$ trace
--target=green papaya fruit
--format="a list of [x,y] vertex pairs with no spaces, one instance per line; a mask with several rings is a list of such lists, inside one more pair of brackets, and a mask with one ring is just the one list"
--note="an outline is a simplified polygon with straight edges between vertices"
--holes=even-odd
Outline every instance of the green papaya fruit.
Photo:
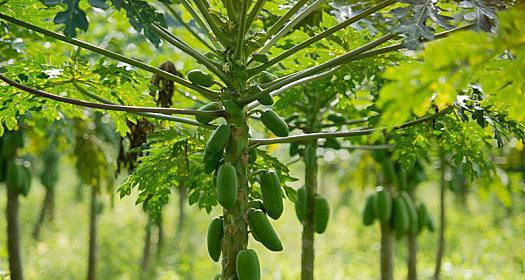
[[278,77],[266,71],[262,71],[259,80],[260,83],[265,84],[263,83],[268,83],[274,81]]
[[262,210],[265,211],[264,204],[262,200],[258,199],[254,199],[250,201],[249,200],[248,207],[250,207],[256,209]]
[[338,140],[334,138],[327,138],[324,144],[324,147],[335,149],[341,149],[342,147]]
[[299,147],[300,147],[298,142],[292,142],[291,144],[290,142],[289,151],[289,155],[292,157],[298,154],[299,152]]
[[262,172],[259,176],[260,180],[261,191],[263,200],[264,208],[266,212],[272,219],[276,220],[282,215],[283,211],[283,202],[282,198],[283,194],[282,190],[278,176],[275,171],[271,170]]
[[204,165],[203,166],[203,171],[207,174],[211,174],[218,166],[223,157],[224,152],[222,150],[215,152],[214,152],[209,149],[205,149],[203,154],[202,161]]
[[26,161],[26,164],[23,166],[21,166],[21,182],[20,189],[19,191],[21,195],[26,196],[27,196],[31,188],[31,182],[32,180],[31,171],[29,167],[30,163]]
[[346,119],[342,114],[338,113],[334,113],[327,116],[327,120],[328,120],[336,124],[341,124],[345,122],[346,120]]
[[249,158],[248,162],[250,163],[254,163],[256,161],[257,157],[257,150],[256,148],[252,148],[251,150],[250,148],[248,152]]
[[261,210],[255,210],[250,212],[248,216],[250,225],[253,231],[256,235],[261,243],[267,248],[272,251],[282,251],[283,247],[281,242],[278,236],[267,218],[265,213]]
[[249,226],[250,232],[252,236],[254,239],[255,240],[259,242],[261,242],[260,238],[259,238],[254,230],[252,225],[250,223]]
[[324,197],[318,196],[315,200],[315,204],[314,219],[315,229],[318,234],[321,234],[325,232],[329,220],[330,214],[330,207],[328,202]]
[[219,167],[217,175],[217,198],[220,204],[225,208],[232,208],[235,202],[236,202],[238,185],[236,170],[234,166],[229,163],[225,163]]
[[223,104],[224,106],[229,115],[233,117],[234,118],[242,118],[243,116],[243,112],[241,108],[234,102],[230,100],[227,100],[223,102]]
[[423,227],[427,225],[428,221],[428,211],[425,205],[419,202],[417,205],[418,224],[418,233],[420,233],[422,231]]
[[418,230],[418,217],[417,210],[409,194],[404,191],[400,193],[401,198],[406,201],[405,202],[409,219],[409,233],[413,234],[417,234]]
[[[200,111],[216,111],[223,110],[223,109],[222,105],[218,102],[212,102],[203,106],[198,109]],[[206,124],[216,119],[218,117],[214,116],[195,116],[195,119],[200,123]]]
[[220,217],[216,217],[212,219],[209,225],[207,235],[207,247],[209,255],[213,261],[218,262],[221,254],[221,245],[223,234],[223,221]]
[[410,225],[410,220],[408,212],[408,207],[405,200],[401,196],[397,196],[393,202],[393,214],[392,212],[393,225],[396,232],[396,235],[400,236],[405,234],[408,230]]
[[206,87],[210,87],[215,83],[213,77],[209,74],[199,69],[193,69],[195,70],[190,70],[187,74],[188,80],[193,83],[199,86]]
[[222,124],[216,128],[210,137],[206,145],[206,149],[213,153],[222,152],[222,151],[228,140],[231,133],[231,131],[230,126],[226,124]]
[[392,198],[389,191],[381,188],[376,194],[375,197],[375,202],[374,211],[375,215],[381,223],[382,222],[387,222],[389,221],[392,214]]
[[368,226],[369,225],[373,224],[374,221],[376,217],[374,209],[375,200],[376,198],[375,194],[372,194],[367,197],[363,211],[363,215],[362,218],[363,224]]
[[251,249],[245,249],[247,250],[242,250],[238,252],[236,259],[236,275],[238,280],[261,280],[259,260],[255,251]]
[[265,105],[272,105],[274,104],[274,100],[272,96],[268,93],[262,95],[258,100],[260,104]]
[[277,136],[280,137],[287,137],[289,134],[289,130],[288,126],[273,110],[269,109],[268,109],[261,114],[260,119],[263,124],[273,133]]
[[269,60],[269,58],[267,54],[263,54],[257,53],[252,56],[254,61],[262,63],[267,63]]
[[433,221],[430,215],[428,215],[427,218],[427,223],[426,225],[428,229],[430,232],[434,232],[435,230],[434,222]]
[[301,223],[305,220],[306,214],[306,204],[307,206],[306,199],[306,189],[304,187],[297,189],[297,199],[295,203],[295,211],[298,219]]

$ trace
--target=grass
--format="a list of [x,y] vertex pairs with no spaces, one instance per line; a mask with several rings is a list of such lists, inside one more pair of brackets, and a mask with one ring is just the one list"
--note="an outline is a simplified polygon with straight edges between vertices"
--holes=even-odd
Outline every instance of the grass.
[[[447,212],[448,221],[446,255],[443,266],[442,279],[525,279],[525,207],[515,207],[514,215],[509,215],[493,200],[480,201],[474,193],[468,197],[468,210],[455,202],[449,192]],[[21,217],[24,267],[27,279],[83,279],[86,275],[88,231],[88,188],[83,188],[84,200],[78,203],[76,196],[76,180],[72,175],[62,176],[58,189],[55,223],[44,225],[41,241],[36,241],[31,238],[32,227],[37,217],[43,195],[43,188],[36,182],[27,198],[21,198]],[[360,210],[366,194],[359,190],[347,190],[342,194],[339,188],[328,189],[326,185],[321,191],[332,201],[333,211],[326,234],[316,236],[316,279],[378,279],[379,226],[364,227],[361,222]],[[109,195],[103,197],[105,207],[99,219],[99,260],[98,267],[99,279],[139,279],[140,266],[146,218],[140,207],[134,205],[134,198],[115,199],[114,207],[110,207]],[[186,227],[180,234],[176,235],[177,211],[175,191],[164,214],[165,220],[166,242],[163,253],[156,261],[154,271],[148,273],[148,279],[211,279],[220,269],[220,265],[211,261],[206,252],[206,229],[211,216],[193,207],[188,207]],[[292,205],[288,202],[282,219],[273,223],[283,242],[285,250],[279,253],[269,252],[251,238],[249,246],[258,252],[261,263],[263,279],[300,279],[300,241],[301,229],[294,212]],[[420,235],[419,274],[421,279],[430,279],[433,272],[437,234],[426,231]],[[427,203],[437,225],[437,200],[436,185],[429,183],[420,188],[420,196]],[[406,240],[398,240],[396,246],[395,279],[405,279]],[[8,269],[6,248],[5,223],[0,223],[0,270],[5,273]],[[5,208],[5,189],[2,185],[0,189],[0,207]]]

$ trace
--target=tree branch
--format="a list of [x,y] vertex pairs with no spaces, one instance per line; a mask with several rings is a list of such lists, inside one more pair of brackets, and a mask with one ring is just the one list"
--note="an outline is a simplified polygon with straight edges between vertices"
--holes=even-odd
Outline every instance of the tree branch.
[[248,9],[249,4],[251,4],[251,0],[242,0],[241,12],[240,17],[238,32],[238,36],[234,55],[236,60],[239,60],[243,55],[243,50],[245,34],[246,26],[246,16]]
[[268,41],[265,44],[258,52],[259,53],[264,53],[270,49],[278,40],[287,34],[290,30],[307,16],[318,8],[325,0],[317,0],[309,6],[299,14],[291,21],[285,25],[282,29],[278,30],[280,31]]
[[376,47],[388,41],[397,35],[390,33],[365,45],[351,51],[345,54],[328,61],[316,66],[311,67],[296,74],[273,85],[254,95],[245,97],[240,99],[240,104],[246,104],[258,99],[263,96],[286,85],[315,74],[319,73],[323,71],[337,66],[346,63],[354,57],[358,55]]
[[300,0],[287,12],[272,26],[270,28],[266,33],[267,37],[270,38],[279,31],[290,18],[303,6],[309,1],[307,0]]
[[197,39],[203,44],[210,50],[214,51],[214,47],[207,41],[203,38],[192,28],[185,22],[184,21],[180,15],[168,4],[164,2],[163,3],[164,5],[175,19],[182,25]]
[[[179,117],[175,116],[155,113],[131,113],[138,115],[150,118],[182,123],[209,129],[214,129],[217,128],[213,125],[200,123],[194,120]],[[73,86],[81,93],[86,96],[102,103],[109,104],[116,104],[111,101],[96,95],[90,92],[75,82],[73,82]]]
[[224,33],[222,32],[214,18],[211,15],[208,10],[208,9],[204,3],[200,0],[194,0],[193,2],[196,4],[197,8],[200,12],[212,31],[219,42],[225,47],[226,45],[224,39]]
[[247,30],[249,30],[255,18],[259,13],[263,7],[266,1],[267,0],[257,0],[257,1],[254,6],[250,12],[246,21],[246,26]]
[[187,54],[191,56],[204,65],[211,71],[219,77],[227,86],[232,87],[231,81],[226,75],[225,73],[220,70],[207,58],[189,46],[160,26],[156,24],[152,24],[151,26],[155,31],[158,35],[167,41],[174,46],[178,48]]
[[309,39],[300,43],[280,54],[276,57],[265,63],[255,68],[258,72],[262,71],[266,69],[299,51],[305,48],[322,39],[327,37],[340,30],[345,28],[369,15],[393,4],[399,2],[396,0],[386,0],[378,4],[365,10],[358,14],[338,24],[321,33],[309,38]]
[[[337,69],[337,67],[322,73],[308,77],[302,79],[294,82],[282,87],[279,89],[271,92],[270,94],[272,97],[277,96],[291,88],[317,80],[327,77],[333,74]],[[247,106],[248,111],[253,109],[260,105],[259,101],[254,101],[250,103]]]
[[97,109],[137,113],[150,113],[173,114],[193,115],[194,116],[220,116],[224,115],[224,111],[200,111],[196,110],[180,109],[156,107],[149,107],[127,106],[115,104],[106,104],[94,103],[61,96],[56,95],[43,91],[31,88],[8,78],[0,74],[0,79],[10,85],[34,95],[65,103],[79,106]]
[[293,142],[314,140],[319,139],[352,137],[370,135],[376,132],[384,132],[394,130],[398,130],[413,126],[433,120],[438,117],[452,112],[452,107],[448,107],[432,115],[421,118],[395,126],[389,128],[385,127],[381,128],[373,128],[354,130],[343,132],[325,132],[305,134],[296,135],[285,137],[274,138],[266,139],[250,139],[250,144],[259,146],[260,145],[267,145],[281,143],[289,143]]
[[180,0],[181,3],[185,8],[191,15],[193,20],[204,30],[204,34],[211,40],[214,42],[216,41],[216,38],[212,35],[213,33],[210,28],[204,21],[189,2],[186,0]]
[[0,13],[0,18],[7,21],[34,31],[50,37],[94,52],[105,56],[131,65],[143,70],[147,71],[194,90],[200,93],[204,96],[215,101],[218,93],[214,91],[198,86],[182,78],[139,61],[102,48],[80,40],[72,38],[50,31]]

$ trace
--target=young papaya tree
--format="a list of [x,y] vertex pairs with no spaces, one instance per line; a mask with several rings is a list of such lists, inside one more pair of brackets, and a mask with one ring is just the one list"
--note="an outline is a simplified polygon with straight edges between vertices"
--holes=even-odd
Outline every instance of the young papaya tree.
[[116,138],[111,137],[111,134],[104,133],[107,129],[105,128],[100,116],[95,114],[93,121],[85,120],[75,120],[75,140],[74,153],[76,157],[76,170],[82,184],[90,187],[89,216],[89,243],[87,273],[87,279],[93,280],[97,279],[97,234],[97,218],[103,209],[103,204],[98,197],[105,189],[112,189],[114,182],[114,172],[116,164],[116,155],[112,155],[112,149],[116,142]]
[[[79,71],[63,71],[59,77],[39,75],[38,67],[54,65],[44,58],[15,62],[3,69],[0,78],[8,86],[2,85],[3,98],[14,99],[22,105],[2,115],[4,121],[20,110],[66,111],[67,115],[80,115],[83,107],[117,112],[110,113],[119,132],[126,132],[125,119],[134,118],[131,114],[167,120],[212,131],[204,148],[196,143],[195,148],[202,152],[203,161],[197,174],[213,186],[213,175],[206,178],[201,174],[216,172],[216,198],[223,209],[223,215],[211,221],[209,236],[209,252],[215,261],[222,255],[222,269],[220,279],[260,279],[260,269],[256,253],[248,247],[248,226],[253,236],[271,250],[280,251],[284,248],[266,217],[279,218],[282,213],[281,179],[285,179],[286,171],[278,161],[264,154],[254,162],[257,146],[334,138],[370,135],[387,130],[396,130],[431,121],[438,117],[454,112],[450,105],[433,112],[428,107],[420,106],[417,111],[418,119],[406,122],[411,117],[409,109],[400,111],[399,118],[391,115],[395,106],[391,105],[381,125],[391,121],[388,126],[333,132],[306,133],[290,136],[287,124],[271,109],[260,111],[247,110],[249,104],[256,101],[263,103],[284,87],[294,87],[320,78],[329,71],[337,71],[338,67],[365,58],[402,49],[420,47],[422,42],[444,37],[451,33],[477,26],[465,20],[460,20],[455,27],[446,10],[431,1],[370,1],[365,9],[314,35],[295,39],[290,30],[324,2],[301,0],[281,9],[278,5],[265,5],[267,1],[180,1],[181,6],[175,6],[169,1],[158,1],[169,11],[179,9],[192,17],[202,35],[199,46],[209,48],[210,52],[203,54],[169,31],[162,13],[147,1],[90,1],[86,3],[101,9],[125,10],[132,26],[157,46],[162,42],[172,45],[202,64],[206,71],[199,68],[188,72],[185,79],[140,61],[74,38],[80,30],[88,31],[87,15],[78,1],[43,1],[50,9],[43,9],[41,1],[26,1],[23,6],[11,1],[4,1],[0,7],[0,19],[52,38],[110,58],[164,78],[189,89],[210,102],[199,110],[153,107],[151,99],[141,95],[148,83],[137,78],[131,82],[125,79],[135,75],[115,64],[95,63],[96,72],[82,64],[85,76],[78,76]],[[274,71],[291,59],[301,58],[308,46],[318,45],[324,39],[379,11],[388,11],[389,18],[380,19],[378,32],[363,45],[334,57],[328,57],[314,64],[306,63],[292,73],[263,85],[256,80],[265,71]],[[483,1],[464,1],[460,6],[452,2],[442,5],[473,13],[467,19],[476,21],[478,27],[490,30],[493,21],[492,12],[496,7]],[[145,195],[140,198],[147,210],[160,211],[167,202],[168,191],[145,181],[145,185],[136,185]],[[265,139],[253,138],[257,131],[250,131],[251,118],[255,114],[259,114],[259,119],[277,138]],[[253,187],[254,181],[259,181],[263,194],[267,188],[272,194],[270,201],[263,202],[264,211],[252,200],[260,195],[260,190]],[[65,26],[63,35],[49,30],[51,23],[41,21],[54,12],[54,23]],[[97,95],[87,96],[74,87],[79,81],[96,89]],[[200,189],[193,198],[209,207],[213,205],[208,195],[202,202]],[[40,11],[28,20],[19,18],[35,10]],[[283,43],[289,39],[300,41],[293,48]],[[437,36],[434,31],[438,26],[446,30]],[[386,106],[389,95],[377,103]],[[196,116],[196,120],[172,115]],[[266,171],[260,168],[269,166],[277,170]],[[498,104],[507,104],[505,100],[497,99]],[[509,43],[501,48],[513,48]],[[185,155],[177,153],[175,159]],[[86,97],[96,102],[84,101]],[[122,193],[130,193],[127,187]],[[164,134],[171,135],[168,129]]]
[[0,140],[1,150],[1,172],[0,177],[1,181],[5,183],[7,198],[6,210],[7,228],[6,237],[7,235],[7,250],[9,262],[10,278],[18,280],[23,279],[23,266],[21,252],[21,243],[19,215],[19,207],[20,209],[19,199],[20,195],[27,196],[31,186],[31,162],[26,159],[21,151],[24,146],[24,133],[22,127],[22,120],[11,125],[16,126],[16,130],[6,130]]

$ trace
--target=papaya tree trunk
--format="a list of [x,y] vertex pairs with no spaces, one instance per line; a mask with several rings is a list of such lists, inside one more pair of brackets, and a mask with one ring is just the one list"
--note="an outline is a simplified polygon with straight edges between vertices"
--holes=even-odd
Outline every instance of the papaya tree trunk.
[[54,188],[50,187],[46,187],[45,189],[45,193],[44,200],[42,204],[42,207],[37,220],[33,229],[32,235],[34,239],[38,240],[40,237],[40,231],[42,226],[47,218],[50,221],[54,219]]
[[97,191],[95,186],[91,186],[90,214],[89,233],[89,248],[88,267],[87,280],[96,280],[96,270],[97,248]]
[[164,236],[163,217],[162,212],[161,212],[158,218],[155,222],[155,223],[157,227],[157,239],[156,254],[157,256],[161,255],[164,244]]
[[439,228],[437,249],[434,275],[433,279],[437,280],[440,279],[440,274],[443,256],[444,256],[445,244],[445,229],[446,223],[445,210],[446,206],[445,195],[447,185],[445,177],[445,163],[442,158],[441,163],[440,185],[439,208]]
[[10,276],[12,280],[23,280],[23,273],[21,255],[21,249],[19,213],[19,195],[15,188],[11,186],[7,186],[7,205],[6,209],[7,221],[7,238],[8,256],[9,262]]
[[[409,231],[407,239],[408,247],[408,261],[407,259],[408,274],[407,279],[410,280],[417,280],[417,252],[418,248],[417,237],[417,233],[412,233],[414,232]],[[412,189],[408,191],[410,197],[415,203],[415,189]]]
[[143,254],[141,262],[141,269],[142,277],[140,278],[144,278],[144,276],[149,268],[150,259],[151,245],[152,222],[150,218],[148,216],[148,221],[145,227],[145,234],[144,241]]
[[382,280],[393,280],[394,276],[393,277],[394,269],[394,244],[395,246],[394,232],[390,223],[391,222],[386,222],[380,224],[381,230],[381,244],[380,255],[381,277]]
[[180,234],[182,231],[184,227],[185,221],[185,205],[187,197],[187,188],[186,188],[184,180],[182,180],[178,188],[179,195],[178,214],[178,219],[176,231],[176,234]]
[[223,208],[224,224],[223,228],[224,232],[222,240],[222,279],[236,279],[236,259],[237,255],[240,250],[246,249],[248,241],[248,227],[247,216],[245,212],[248,204],[248,188],[247,165],[249,157],[248,154],[248,127],[245,119],[229,119],[228,121],[232,126],[232,131],[226,147],[225,158],[225,162],[231,163],[235,167],[237,172],[238,186],[237,199],[231,209]]
[[[303,222],[302,245],[301,272],[301,280],[314,280],[314,268],[315,254],[314,245],[315,237],[314,214],[315,200],[317,193],[317,183],[318,169],[317,156],[311,160],[305,161],[305,179],[306,201],[306,214],[305,219]],[[306,145],[312,147],[306,149],[312,149],[314,152],[317,148],[317,141],[312,141]]]
[[410,280],[417,280],[417,252],[418,248],[417,239],[417,234],[409,233],[408,236],[407,240],[408,244],[408,275],[407,279]]

